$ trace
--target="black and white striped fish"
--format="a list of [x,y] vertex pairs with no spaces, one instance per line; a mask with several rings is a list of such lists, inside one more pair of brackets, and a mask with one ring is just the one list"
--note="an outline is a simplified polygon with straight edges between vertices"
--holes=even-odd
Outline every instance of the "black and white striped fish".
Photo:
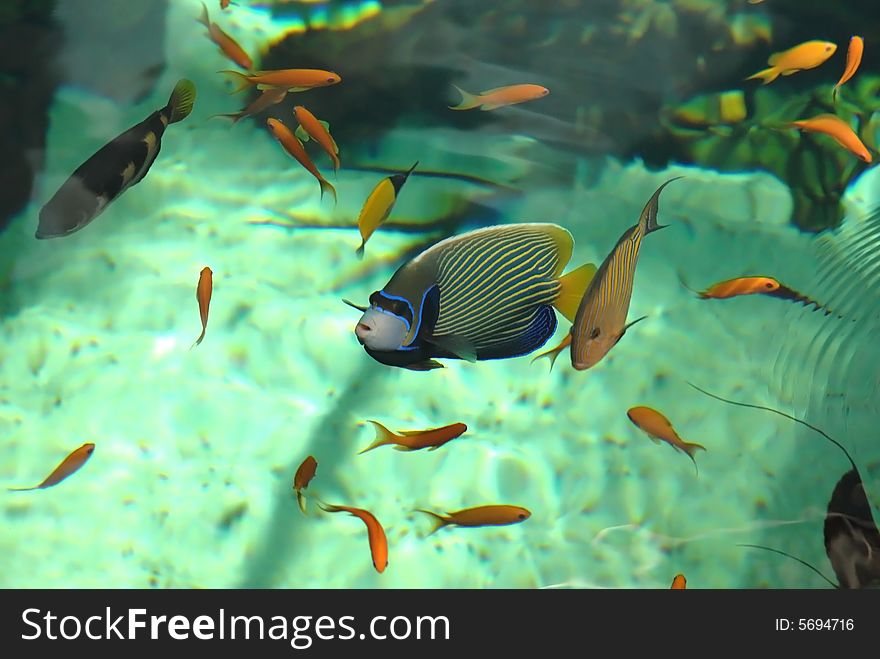
[[665,186],[680,177],[676,177],[667,181],[656,190],[644,208],[637,224],[629,228],[620,238],[593,278],[580,303],[571,330],[571,363],[576,370],[586,370],[597,364],[618,342],[630,326],[646,318],[642,317],[628,323],[626,321],[633,288],[635,270],[643,237],[666,226],[657,224],[658,201],[660,193]]
[[571,234],[559,225],[534,223],[487,227],[441,241],[399,268],[385,287],[371,295],[369,308],[347,303],[365,312],[356,327],[355,334],[369,355],[381,363],[416,370],[426,370],[441,367],[432,357],[460,359],[471,361],[510,358],[527,354],[541,347],[555,332],[557,324],[553,306],[571,320],[583,293],[596,271],[595,265],[588,264],[560,277],[571,256],[574,244]]
[[78,167],[40,211],[38,228],[35,235],[38,240],[69,235],[81,229],[103,212],[109,204],[130,187],[142,181],[159,153],[163,134],[168,125],[183,120],[191,112],[196,94],[195,87],[191,81],[183,79],[176,84],[167,105],[109,142]]

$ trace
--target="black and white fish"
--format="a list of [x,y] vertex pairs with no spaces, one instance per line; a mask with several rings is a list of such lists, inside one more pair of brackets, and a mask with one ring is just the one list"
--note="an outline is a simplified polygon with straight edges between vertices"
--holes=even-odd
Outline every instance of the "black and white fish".
[[571,234],[561,226],[548,223],[528,223],[488,227],[446,239],[429,248],[399,268],[383,289],[371,294],[369,308],[346,303],[365,312],[355,328],[356,336],[368,354],[380,363],[417,370],[428,370],[442,366],[431,358],[463,359],[469,361],[511,358],[527,354],[541,347],[555,333],[557,322],[553,306],[571,320],[585,290],[596,270],[595,265],[587,264],[563,276],[562,272],[571,257],[574,243]]
[[197,90],[191,81],[182,78],[176,85],[166,106],[158,110],[105,145],[77,168],[40,211],[38,228],[35,235],[38,240],[69,235],[81,229],[97,217],[126,190],[143,179],[153,164],[160,150],[162,137],[168,125],[181,121],[191,113]]

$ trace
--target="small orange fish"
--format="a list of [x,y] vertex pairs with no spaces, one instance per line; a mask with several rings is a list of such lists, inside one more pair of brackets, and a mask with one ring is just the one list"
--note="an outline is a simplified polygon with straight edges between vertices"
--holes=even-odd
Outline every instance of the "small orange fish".
[[675,576],[671,585],[671,589],[686,589],[686,579],[683,574],[679,574]]
[[209,308],[212,294],[212,270],[208,267],[201,269],[199,280],[197,287],[196,296],[199,306],[200,317],[202,325],[202,329],[201,333],[191,348],[201,343],[205,336],[208,319]]
[[257,86],[259,90],[271,87],[282,87],[292,92],[300,92],[315,88],[329,86],[341,82],[341,77],[334,72],[314,69],[286,69],[280,70],[262,71],[247,75],[236,71],[226,70],[219,72],[232,78],[236,83],[236,88],[230,93],[237,93],[251,86]]
[[327,513],[347,512],[363,521],[367,527],[369,544],[371,552],[373,564],[378,573],[382,573],[388,565],[388,552],[387,539],[383,528],[374,515],[366,510],[340,505],[329,505],[319,501],[318,506]]
[[251,58],[237,42],[220,28],[217,24],[210,21],[207,8],[203,2],[203,12],[198,21],[204,25],[208,30],[208,36],[220,49],[222,54],[239,66],[247,70],[252,69],[253,63]]
[[487,505],[447,513],[443,515],[426,510],[418,510],[432,517],[436,524],[428,536],[447,525],[456,525],[462,527],[502,526],[520,523],[528,519],[531,515],[530,511],[522,507],[509,505]]
[[746,276],[719,282],[700,292],[695,291],[686,284],[680,272],[679,277],[683,285],[694,293],[701,299],[727,299],[743,295],[760,294],[800,303],[806,306],[814,306],[816,310],[823,310],[826,316],[832,312],[816,301],[788,287],[771,277],[761,276]]
[[25,488],[7,488],[11,491],[30,491],[40,489],[45,489],[56,485],[80,469],[91,456],[95,448],[95,444],[91,443],[85,443],[80,447],[73,451],[56,467],[44,481],[37,486]]
[[848,124],[835,115],[829,114],[822,114],[812,118],[791,122],[788,127],[794,127],[809,132],[821,133],[832,137],[838,144],[852,153],[865,163],[872,163],[872,157],[867,148]]
[[850,40],[847,51],[845,70],[841,77],[832,90],[832,99],[836,99],[837,93],[840,87],[853,77],[860,65],[864,50],[864,41],[862,37],[858,36],[853,36]]
[[551,364],[550,369],[552,371],[555,362],[560,353],[566,348],[570,346],[572,338],[570,331],[556,347],[542,353],[533,358],[530,363],[533,363],[537,360],[543,358],[548,358]]
[[836,44],[826,41],[813,40],[798,45],[786,51],[771,55],[768,61],[770,67],[750,76],[745,79],[761,79],[765,85],[771,83],[780,75],[787,76],[801,71],[818,67],[833,55],[837,48]]
[[656,443],[664,441],[674,448],[688,455],[693,462],[698,473],[698,469],[695,458],[695,453],[699,450],[707,451],[705,447],[699,444],[686,442],[680,438],[668,419],[656,410],[643,406],[629,408],[627,415],[631,422],[644,432]]
[[220,0],[220,6],[221,10],[223,10],[227,9],[230,5],[231,4],[236,4],[237,7],[237,3],[232,3],[231,0]]
[[539,85],[531,84],[517,84],[483,91],[479,94],[471,94],[454,85],[453,86],[462,96],[461,102],[455,106],[448,106],[453,110],[467,110],[480,107],[481,111],[487,111],[540,98],[550,94],[548,89]]
[[214,115],[233,119],[233,124],[245,118],[259,113],[270,107],[283,101],[289,91],[283,88],[270,88],[265,90],[249,105],[245,108],[235,113],[229,113]]
[[338,170],[340,166],[340,160],[338,156],[338,147],[326,127],[326,122],[321,122],[308,110],[302,106],[294,106],[294,112],[296,119],[307,136],[315,140],[329,156],[333,162],[334,170]]
[[462,423],[456,423],[438,428],[415,431],[403,431],[398,434],[394,434],[381,424],[375,421],[369,420],[376,430],[376,440],[358,454],[362,454],[380,446],[391,445],[398,451],[413,451],[426,448],[430,451],[435,450],[466,432],[467,426]]
[[311,481],[315,476],[318,465],[316,459],[310,455],[301,463],[294,476],[293,485],[299,506],[304,515],[306,513],[304,495],[302,490],[306,489]]
[[273,118],[269,118],[266,123],[273,135],[278,141],[286,152],[293,157],[308,171],[317,179],[320,185],[322,199],[325,192],[329,192],[336,204],[337,196],[334,186],[327,181],[321,174],[309,157],[299,139],[279,120]]

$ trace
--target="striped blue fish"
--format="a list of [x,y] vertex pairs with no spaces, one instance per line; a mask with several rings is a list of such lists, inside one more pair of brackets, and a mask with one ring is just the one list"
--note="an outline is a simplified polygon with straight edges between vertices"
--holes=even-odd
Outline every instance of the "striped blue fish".
[[666,226],[657,224],[659,195],[665,186],[681,177],[677,177],[667,181],[656,190],[644,208],[638,222],[623,234],[590,283],[577,310],[571,330],[571,363],[576,370],[586,370],[597,364],[618,342],[629,327],[645,318],[641,317],[627,324],[626,319],[633,289],[634,275],[642,241],[645,236]]
[[369,308],[347,303],[365,312],[355,328],[356,336],[368,354],[381,363],[416,370],[428,370],[442,366],[432,358],[463,359],[469,361],[511,358],[527,354],[541,347],[555,332],[557,325],[554,307],[571,321],[583,293],[596,271],[595,265],[588,264],[560,277],[571,256],[574,244],[571,234],[559,225],[548,224],[516,224],[487,227],[441,241],[399,268],[384,288],[371,294]]

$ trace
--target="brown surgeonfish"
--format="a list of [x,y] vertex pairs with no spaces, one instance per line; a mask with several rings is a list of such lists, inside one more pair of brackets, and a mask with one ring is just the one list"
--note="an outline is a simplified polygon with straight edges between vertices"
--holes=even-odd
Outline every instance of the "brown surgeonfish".
[[36,239],[45,239],[66,236],[78,231],[98,217],[110,204],[129,188],[143,180],[159,154],[162,138],[167,127],[186,118],[192,110],[197,91],[191,81],[182,78],[175,86],[167,105],[109,142],[78,167],[40,211]]
[[318,464],[315,458],[310,455],[300,465],[295,474],[293,482],[293,488],[296,494],[298,504],[303,514],[306,514],[305,497],[303,490],[306,489],[311,481],[315,476]]
[[95,446],[93,443],[85,443],[80,447],[73,451],[55,468],[43,482],[36,486],[24,488],[9,488],[9,491],[29,491],[48,488],[58,484],[80,469],[84,465],[94,452]]
[[433,520],[435,525],[429,535],[446,526],[453,525],[464,527],[502,526],[520,523],[528,519],[531,515],[530,511],[522,507],[510,505],[487,505],[460,510],[455,512],[448,512],[444,515],[421,509],[417,511],[429,515]]
[[365,510],[347,506],[326,504],[319,500],[318,504],[321,509],[329,513],[346,512],[360,519],[367,527],[369,544],[373,564],[378,573],[382,573],[388,565],[388,546],[385,532],[381,524],[373,514]]
[[577,370],[586,370],[596,365],[621,339],[629,327],[646,318],[642,317],[627,324],[626,320],[632,294],[635,271],[642,241],[645,236],[666,226],[657,224],[658,203],[661,191],[670,183],[682,177],[676,177],[665,182],[655,191],[644,208],[638,222],[624,233],[593,277],[579,305],[571,330],[571,364]]
[[360,452],[361,454],[382,446],[391,445],[395,449],[401,451],[413,451],[427,448],[430,452],[437,449],[466,432],[467,426],[462,423],[455,423],[445,426],[426,430],[408,431],[403,431],[398,434],[393,433],[380,423],[375,421],[369,420],[376,430],[376,437],[374,442]]
[[668,419],[659,412],[651,408],[643,406],[637,406],[629,409],[627,415],[631,422],[644,432],[656,443],[665,442],[675,449],[688,455],[694,464],[698,475],[698,469],[694,454],[699,450],[706,451],[705,447],[699,444],[687,442],[681,439]]

